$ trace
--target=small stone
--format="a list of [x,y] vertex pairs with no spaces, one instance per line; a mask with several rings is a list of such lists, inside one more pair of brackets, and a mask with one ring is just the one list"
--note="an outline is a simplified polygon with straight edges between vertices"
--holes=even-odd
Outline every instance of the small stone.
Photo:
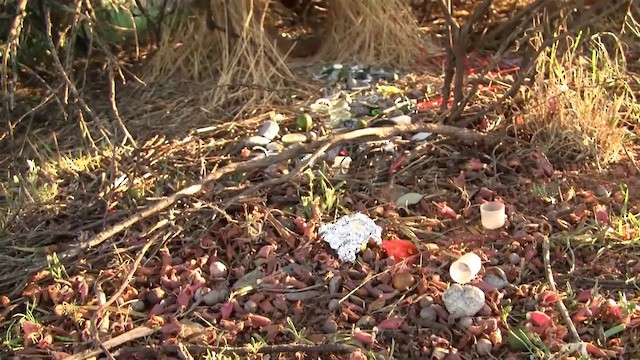
[[222,288],[217,288],[212,290],[203,296],[204,303],[210,306],[218,304],[223,302],[227,300],[230,294],[229,290],[225,287],[220,287]]
[[498,290],[501,290],[510,285],[509,282],[497,276],[493,275],[485,275],[483,279],[485,282],[494,287]]
[[428,321],[436,321],[437,319],[437,314],[435,310],[435,309],[430,306],[429,307],[425,307],[421,309],[420,314],[419,313],[420,318],[424,319]]
[[440,360],[444,360],[449,354],[449,350],[439,347],[435,347],[431,355],[431,359]]
[[194,301],[198,303],[202,302],[203,300],[204,295],[205,295],[212,290],[209,287],[205,286],[201,286],[195,291],[194,296]]
[[258,305],[255,301],[251,300],[247,300],[244,304],[243,309],[248,313],[256,313],[258,309]]
[[131,303],[131,309],[134,311],[140,312],[144,311],[145,307],[145,305],[144,301],[140,300],[136,300]]
[[595,190],[595,192],[596,196],[601,197],[609,197],[611,194],[611,192],[606,189],[607,188],[602,185],[598,185]]
[[432,305],[433,305],[433,298],[430,296],[424,296],[419,302],[420,307],[422,308],[429,307]]
[[228,270],[227,266],[223,263],[219,261],[216,261],[212,262],[209,268],[211,278],[217,279],[225,277],[228,275]]
[[403,291],[407,290],[414,285],[416,281],[414,276],[409,272],[404,272],[400,273],[393,274],[392,283],[393,287],[397,290]]
[[271,120],[264,122],[258,132],[258,135],[270,140],[273,140],[278,134],[280,130],[280,127],[277,122]]
[[165,291],[161,288],[160,287],[156,287],[156,288],[151,289],[147,295],[146,298],[149,304],[153,306],[159,303],[164,299],[166,295]]
[[298,143],[302,143],[307,141],[307,136],[303,134],[295,133],[289,133],[291,134],[286,134],[282,136],[281,141],[285,144],[289,145]]
[[335,276],[330,280],[329,284],[328,289],[329,287],[329,293],[332,294],[338,293],[341,289],[342,285],[342,277],[340,276]]
[[492,353],[493,346],[492,342],[488,339],[484,338],[481,338],[476,341],[475,347],[477,354],[483,356],[488,356]]
[[338,330],[338,325],[336,321],[332,319],[328,319],[324,322],[323,326],[323,330],[327,333],[331,333],[329,334],[336,333]]
[[369,315],[365,315],[359,319],[356,323],[357,328],[358,327],[365,328],[369,328],[374,326],[377,324],[375,319],[371,316]]
[[281,144],[272,142],[272,143],[267,144],[265,147],[268,151],[273,153],[277,153],[281,152],[284,148]]
[[468,285],[452,284],[443,294],[442,298],[446,308],[455,319],[467,316],[471,317],[477,314],[477,312],[481,310],[485,303],[485,296],[484,292],[475,286]]
[[338,299],[331,299],[328,304],[328,308],[330,311],[335,312],[339,310],[340,308],[340,303]]
[[508,257],[509,257],[509,262],[513,265],[519,265],[521,260],[521,256],[516,253],[510,253]]
[[264,146],[270,143],[272,141],[271,140],[262,136],[251,136],[245,140],[245,146],[247,147]]
[[473,318],[467,316],[460,318],[458,321],[458,323],[462,329],[468,329],[472,324],[473,326]]
[[367,248],[363,253],[362,255],[362,259],[366,262],[370,262],[375,261],[377,257],[377,253],[371,249]]

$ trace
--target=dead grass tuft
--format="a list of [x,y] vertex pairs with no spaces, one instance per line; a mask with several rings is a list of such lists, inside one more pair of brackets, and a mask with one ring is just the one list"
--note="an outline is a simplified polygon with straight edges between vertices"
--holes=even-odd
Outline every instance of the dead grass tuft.
[[532,101],[525,120],[526,125],[533,135],[532,142],[548,154],[564,161],[595,161],[600,165],[617,161],[623,152],[628,133],[625,126],[635,111],[635,98],[626,80],[626,61],[622,45],[613,34],[606,34],[614,39],[615,47],[604,45],[604,35],[596,35],[584,40],[579,36],[555,43],[540,56],[537,63],[537,73],[534,84],[527,90]]
[[318,53],[318,57],[329,61],[346,62],[357,61],[372,65],[382,65],[405,66],[411,65],[418,57],[425,48],[429,52],[440,52],[436,46],[422,36],[418,24],[406,2],[401,0],[380,0],[376,1],[354,0],[350,1],[332,0],[329,5],[329,17],[326,38]]
[[276,89],[285,88],[294,78],[268,29],[264,27],[269,1],[249,0],[233,1],[211,0],[212,20],[221,28],[228,29],[228,33],[223,30],[211,30],[207,28],[205,16],[188,14],[177,17],[167,25],[166,34],[171,34],[160,44],[158,53],[151,60],[148,78],[151,82],[164,82],[177,79],[193,81],[198,83],[207,82],[209,90],[199,93],[200,102],[205,108],[214,109],[230,104],[247,103],[280,103]]

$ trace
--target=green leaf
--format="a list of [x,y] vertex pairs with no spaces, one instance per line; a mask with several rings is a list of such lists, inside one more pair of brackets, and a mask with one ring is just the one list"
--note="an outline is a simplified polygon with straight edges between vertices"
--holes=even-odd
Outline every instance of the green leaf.
[[514,351],[525,351],[529,350],[534,347],[532,343],[524,329],[520,327],[513,329],[509,331],[507,339],[510,348]]
[[626,326],[622,324],[618,324],[618,325],[612,327],[605,331],[604,334],[605,338],[607,338],[607,339],[620,333],[624,331],[626,327]]

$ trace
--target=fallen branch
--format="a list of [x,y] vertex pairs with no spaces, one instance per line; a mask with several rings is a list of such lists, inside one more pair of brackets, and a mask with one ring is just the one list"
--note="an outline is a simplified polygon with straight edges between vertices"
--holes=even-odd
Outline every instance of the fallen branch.
[[103,342],[101,347],[98,349],[89,349],[73,355],[64,359],[68,360],[82,360],[98,356],[105,350],[108,350],[121,345],[127,342],[151,335],[156,331],[148,327],[142,326],[133,329],[124,333],[113,338]]
[[[557,292],[557,287],[553,275],[553,271],[551,266],[550,255],[550,245],[548,236],[544,236],[542,240],[542,252],[544,263],[545,273],[550,287],[553,292]],[[576,328],[563,301],[560,298],[557,302],[557,306],[560,313],[569,331],[575,342],[582,342]]]

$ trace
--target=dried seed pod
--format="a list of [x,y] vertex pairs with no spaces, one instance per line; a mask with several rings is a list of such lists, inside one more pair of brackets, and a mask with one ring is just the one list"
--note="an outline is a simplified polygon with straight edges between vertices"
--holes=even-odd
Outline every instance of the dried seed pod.
[[147,295],[146,298],[148,303],[153,306],[159,303],[166,297],[166,293],[163,289],[159,287],[154,287],[156,288],[151,289]]
[[393,287],[397,290],[401,291],[405,291],[414,285],[416,281],[414,276],[409,272],[404,272],[400,273],[397,273],[393,275],[392,281]]
[[209,269],[210,275],[212,278],[217,279],[223,278],[227,276],[228,274],[228,269],[226,265],[219,261],[213,261],[210,265]]
[[478,354],[479,355],[484,356],[488,356],[492,353],[493,346],[492,342],[488,339],[484,338],[479,338],[481,339],[478,339],[475,345],[475,349]]

